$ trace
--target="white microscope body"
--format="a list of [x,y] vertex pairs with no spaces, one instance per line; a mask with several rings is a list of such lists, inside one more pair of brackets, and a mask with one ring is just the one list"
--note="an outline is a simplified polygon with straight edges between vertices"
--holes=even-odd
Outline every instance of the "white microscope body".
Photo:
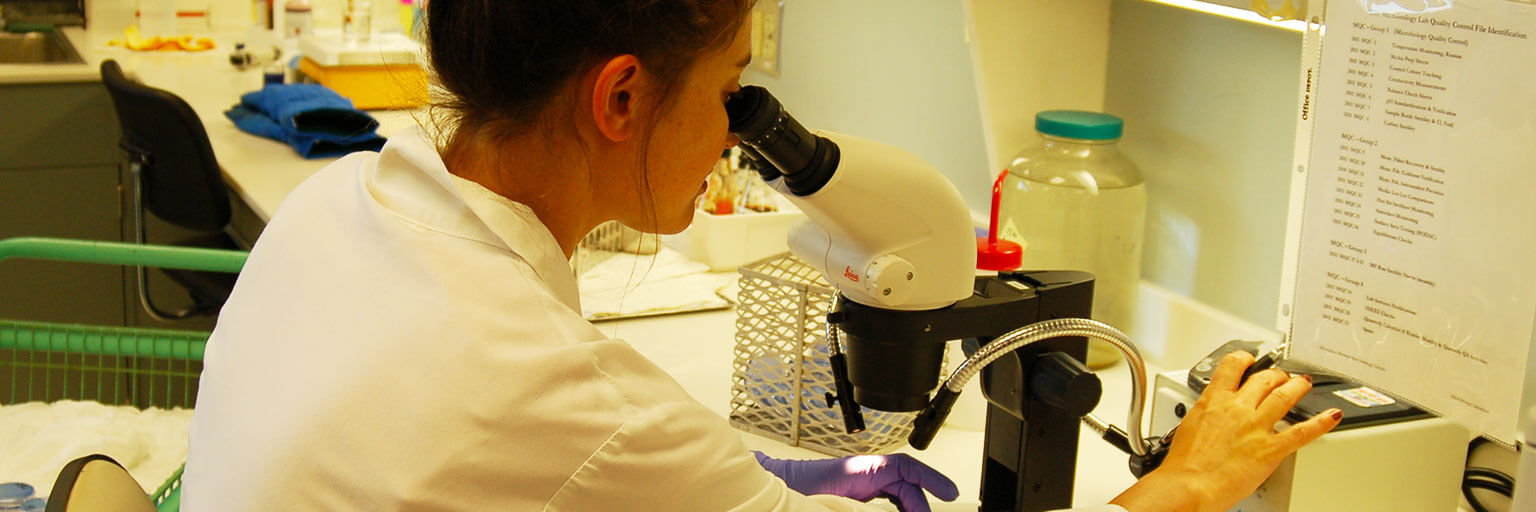
[[789,191],[781,178],[772,184],[804,211],[808,218],[791,229],[789,245],[793,254],[820,270],[850,300],[872,306],[897,310],[929,310],[947,306],[971,295],[975,264],[974,239],[969,212],[955,186],[918,157],[900,149],[856,137],[828,132],[815,133],[836,143],[841,150],[841,166],[821,190],[803,197]]

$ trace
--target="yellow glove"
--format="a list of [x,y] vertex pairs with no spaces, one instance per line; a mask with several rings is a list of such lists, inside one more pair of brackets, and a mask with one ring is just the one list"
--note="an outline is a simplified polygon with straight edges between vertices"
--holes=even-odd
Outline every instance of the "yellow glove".
[[163,37],[157,36],[145,39],[136,25],[130,25],[124,32],[124,38],[120,40],[112,40],[108,42],[108,46],[122,46],[131,50],[140,51],[204,51],[213,49],[215,45],[210,38],[195,38],[191,35],[185,35],[177,37]]

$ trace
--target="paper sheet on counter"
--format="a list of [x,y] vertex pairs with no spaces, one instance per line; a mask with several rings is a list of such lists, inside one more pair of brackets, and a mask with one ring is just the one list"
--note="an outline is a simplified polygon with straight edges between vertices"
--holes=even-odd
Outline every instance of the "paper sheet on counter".
[[600,320],[727,308],[732,304],[723,295],[737,280],[736,273],[711,273],[708,266],[689,259],[677,251],[662,246],[652,256],[625,252],[596,251],[587,256],[602,260],[579,276],[578,284],[583,314],[588,320]]
[[1316,88],[1308,88],[1301,119],[1314,116],[1291,324],[1292,358],[1326,367],[1398,395],[1506,443],[1514,442],[1536,314],[1536,199],[1536,61],[1536,5],[1502,0],[1407,2],[1375,0],[1329,0]]

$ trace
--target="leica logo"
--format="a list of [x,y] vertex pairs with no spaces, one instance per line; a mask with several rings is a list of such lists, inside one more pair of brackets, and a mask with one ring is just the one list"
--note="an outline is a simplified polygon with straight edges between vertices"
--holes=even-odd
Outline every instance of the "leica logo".
[[845,266],[844,277],[857,284],[860,280],[859,276],[851,270],[851,266]]

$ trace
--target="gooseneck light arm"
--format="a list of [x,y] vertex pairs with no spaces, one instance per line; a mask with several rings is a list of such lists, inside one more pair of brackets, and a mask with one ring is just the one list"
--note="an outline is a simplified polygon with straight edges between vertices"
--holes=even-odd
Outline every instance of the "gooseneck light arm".
[[[911,440],[913,447],[925,448],[953,405],[955,399],[967,383],[985,367],[1005,355],[1033,343],[1060,337],[1088,337],[1109,343],[1124,355],[1131,371],[1132,395],[1127,422],[1129,449],[1138,456],[1145,456],[1149,451],[1141,432],[1141,421],[1144,411],[1147,380],[1145,361],[1124,333],[1109,325],[1095,320],[1080,318],[1060,318],[1034,323],[1009,332],[984,345],[957,367],[915,422]],[[1106,430],[1112,428],[1090,415],[1086,420],[1092,427],[1096,422]]]

